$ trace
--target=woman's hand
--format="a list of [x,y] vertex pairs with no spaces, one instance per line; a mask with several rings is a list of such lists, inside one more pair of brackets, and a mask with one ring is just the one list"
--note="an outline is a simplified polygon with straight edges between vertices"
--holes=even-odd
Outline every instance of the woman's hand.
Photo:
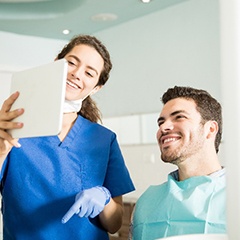
[[12,120],[19,116],[23,114],[24,110],[22,109],[18,109],[10,111],[11,107],[18,97],[19,96],[19,92],[15,92],[17,93],[13,93],[10,97],[5,100],[0,111],[0,156],[2,156],[7,155],[13,146],[18,147],[20,147],[20,144],[18,143],[18,139],[14,139],[7,131],[7,130],[14,129],[22,128],[23,127],[23,123],[17,122],[12,122]]

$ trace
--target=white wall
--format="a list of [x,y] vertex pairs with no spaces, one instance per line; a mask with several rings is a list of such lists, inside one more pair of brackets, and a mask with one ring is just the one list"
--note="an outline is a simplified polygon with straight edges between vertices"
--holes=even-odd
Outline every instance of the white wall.
[[110,79],[107,84],[96,97],[105,117],[109,117],[136,114],[158,112],[161,107],[160,98],[162,94],[169,87],[176,85],[190,85],[196,87],[205,88],[211,92],[216,98],[221,99],[220,79],[219,14],[219,4],[218,0],[190,0],[184,2],[121,25],[111,29],[97,33],[98,36],[106,42],[113,59],[113,71]]
[[0,93],[0,104],[8,97],[10,92],[10,88],[11,74],[6,72],[1,72],[0,70],[0,90],[1,88]]
[[240,140],[239,142],[240,132],[239,124],[240,116],[240,104],[239,106],[240,98],[239,92],[240,86],[240,70],[239,66],[240,62],[240,1],[237,0],[233,1],[220,0],[221,8],[220,13],[221,25],[221,71],[223,95],[223,105],[225,120],[228,124],[225,129],[226,134],[225,135],[226,140],[224,146],[224,155],[227,160],[226,162],[227,172],[227,212],[228,234],[229,239],[240,239],[239,223],[240,221],[240,192],[236,186],[240,186],[240,173],[239,175],[240,167]]
[[27,68],[33,67],[38,65],[47,63],[53,61],[58,53],[64,45],[65,41],[56,40],[27,36],[8,33],[0,32],[0,50],[1,54],[0,59],[0,70],[5,70],[10,71],[15,70],[21,70]]

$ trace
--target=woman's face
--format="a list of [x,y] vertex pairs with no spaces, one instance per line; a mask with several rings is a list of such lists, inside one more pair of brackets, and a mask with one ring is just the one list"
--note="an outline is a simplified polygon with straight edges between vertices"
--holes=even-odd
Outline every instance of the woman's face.
[[99,80],[99,78],[104,66],[104,61],[100,54],[92,47],[86,45],[80,44],[82,45],[75,46],[65,57],[68,63],[68,71],[66,87],[66,99],[71,101],[72,100],[84,99],[86,97],[90,94],[96,93],[102,86],[96,86]]

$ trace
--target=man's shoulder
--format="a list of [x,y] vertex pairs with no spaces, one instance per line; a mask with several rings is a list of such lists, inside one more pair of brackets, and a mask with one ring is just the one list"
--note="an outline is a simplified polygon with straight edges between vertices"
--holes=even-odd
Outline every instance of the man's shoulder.
[[143,201],[143,200],[145,201],[151,199],[156,199],[157,197],[162,196],[162,193],[166,191],[167,186],[167,182],[164,182],[164,183],[157,185],[150,185],[143,193],[140,197],[138,201]]

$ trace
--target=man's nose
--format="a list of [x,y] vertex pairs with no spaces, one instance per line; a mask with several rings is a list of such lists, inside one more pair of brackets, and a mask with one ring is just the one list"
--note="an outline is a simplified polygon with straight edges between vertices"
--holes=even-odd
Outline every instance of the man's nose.
[[163,133],[165,133],[165,132],[173,130],[174,127],[172,121],[171,120],[167,120],[163,122],[160,127],[160,131]]

